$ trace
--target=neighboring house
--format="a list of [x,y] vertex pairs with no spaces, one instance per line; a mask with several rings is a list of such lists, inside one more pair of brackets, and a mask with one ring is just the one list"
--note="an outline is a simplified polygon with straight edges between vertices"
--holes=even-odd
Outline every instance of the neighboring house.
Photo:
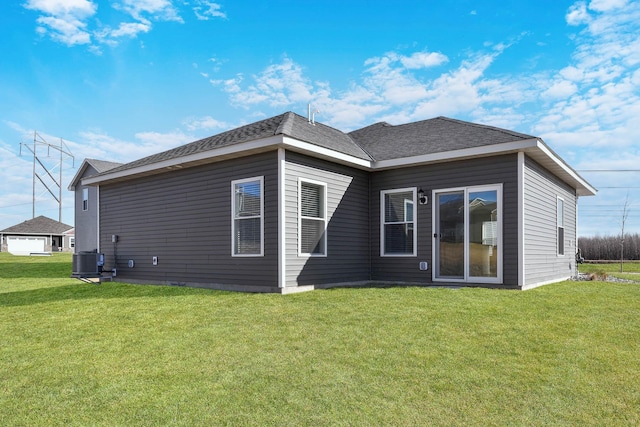
[[62,251],[71,253],[74,249],[74,227],[49,218],[44,216],[39,216],[33,219],[29,220],[0,231],[1,250],[9,252],[15,255],[22,255],[39,254]]
[[69,185],[69,190],[75,192],[75,217],[74,222],[78,231],[75,240],[75,252],[97,251],[98,245],[98,187],[82,185],[80,181],[84,178],[93,176],[107,171],[121,165],[121,163],[110,162],[92,159],[85,159],[79,168],[76,174]]
[[[98,206],[97,229],[99,240],[97,250],[105,254],[105,270],[116,270],[118,280],[135,283],[160,283],[234,290],[288,293],[322,287],[365,284],[451,284],[525,289],[575,276],[577,197],[594,195],[596,191],[539,138],[507,130],[442,117],[396,126],[381,122],[347,134],[289,112],[110,169],[74,182],[76,193],[87,187],[95,187]],[[76,215],[81,198],[76,194]]]

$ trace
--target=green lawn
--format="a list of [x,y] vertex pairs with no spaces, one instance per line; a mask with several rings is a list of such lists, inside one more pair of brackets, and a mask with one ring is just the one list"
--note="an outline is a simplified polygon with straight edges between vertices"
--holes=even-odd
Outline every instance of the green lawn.
[[640,284],[592,282],[565,282],[524,292],[478,289],[410,288],[333,289],[286,296],[221,292],[179,287],[144,286],[115,283],[92,285],[70,279],[70,255],[58,254],[45,258],[14,257],[0,252],[0,425],[4,426],[267,425],[279,426],[430,425],[565,425],[640,425]]

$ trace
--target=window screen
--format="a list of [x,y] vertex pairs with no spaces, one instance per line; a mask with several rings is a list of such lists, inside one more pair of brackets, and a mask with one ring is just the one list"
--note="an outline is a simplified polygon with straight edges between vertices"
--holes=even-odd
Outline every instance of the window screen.
[[563,199],[559,198],[557,200],[557,237],[558,251],[558,255],[564,255],[565,251],[564,242],[565,244],[564,231],[564,203]]
[[89,192],[88,188],[83,188],[82,191],[82,209],[83,211],[87,211],[88,209],[88,204]]
[[248,180],[234,181],[232,186],[233,192],[233,255],[261,255],[263,246],[263,203],[262,178]]
[[382,215],[383,233],[382,237],[383,247],[382,249],[383,255],[411,255],[415,254],[415,240],[414,201],[414,190],[401,190],[399,191],[382,191]]
[[299,194],[300,206],[300,254],[322,255],[326,255],[326,236],[325,199],[326,187],[323,185],[301,181]]

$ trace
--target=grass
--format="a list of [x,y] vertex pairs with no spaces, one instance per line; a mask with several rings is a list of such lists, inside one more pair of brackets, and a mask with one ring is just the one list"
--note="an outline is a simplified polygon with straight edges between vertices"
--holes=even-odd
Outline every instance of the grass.
[[0,254],[0,425],[58,426],[257,425],[299,426],[370,425],[640,425],[640,285],[597,282],[565,282],[524,292],[480,289],[402,288],[336,289],[285,296],[231,293],[178,287],[142,286],[108,282],[98,286],[70,280],[70,257],[61,253],[49,258],[21,258]]

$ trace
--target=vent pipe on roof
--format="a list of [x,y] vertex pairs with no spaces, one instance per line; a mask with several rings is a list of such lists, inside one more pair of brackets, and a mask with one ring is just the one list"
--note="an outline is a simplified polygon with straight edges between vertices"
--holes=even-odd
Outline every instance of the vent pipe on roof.
[[315,126],[315,114],[319,113],[321,112],[317,109],[315,109],[312,113],[311,108],[311,104],[308,104],[308,123],[311,124]]

